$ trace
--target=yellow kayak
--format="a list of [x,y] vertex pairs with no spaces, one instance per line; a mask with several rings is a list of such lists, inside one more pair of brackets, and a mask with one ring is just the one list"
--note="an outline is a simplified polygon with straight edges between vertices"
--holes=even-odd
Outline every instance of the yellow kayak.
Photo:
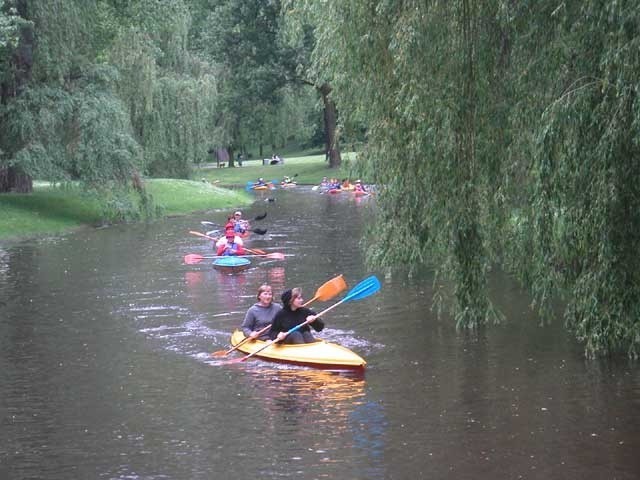
[[[287,363],[325,369],[345,370],[364,369],[367,362],[361,357],[345,347],[318,339],[316,342],[304,344],[287,344],[277,343],[264,349],[255,355],[265,360]],[[250,354],[266,346],[267,342],[258,340],[244,342],[236,349],[246,354]],[[235,347],[246,338],[241,330],[235,330],[231,338],[231,345]]]

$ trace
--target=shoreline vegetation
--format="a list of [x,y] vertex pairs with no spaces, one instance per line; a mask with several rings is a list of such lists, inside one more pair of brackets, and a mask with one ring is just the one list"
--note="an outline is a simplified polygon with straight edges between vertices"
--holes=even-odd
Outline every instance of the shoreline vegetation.
[[[244,161],[242,167],[228,168],[217,168],[216,164],[206,164],[193,167],[192,180],[170,179],[144,179],[145,187],[152,197],[158,218],[250,205],[255,199],[243,189],[248,181],[255,181],[262,176],[266,181],[281,180],[285,176],[294,177],[298,184],[318,185],[323,176],[343,178],[352,177],[350,173],[351,158],[355,158],[354,154],[344,154],[341,169],[329,169],[323,154],[285,158],[284,165],[262,165],[262,159]],[[32,194],[0,194],[0,241],[15,241],[39,235],[61,234],[84,226],[95,227],[111,223],[123,223],[105,221],[105,209],[109,200],[103,199],[99,200],[77,188],[66,186],[52,186],[48,182],[35,182]]]

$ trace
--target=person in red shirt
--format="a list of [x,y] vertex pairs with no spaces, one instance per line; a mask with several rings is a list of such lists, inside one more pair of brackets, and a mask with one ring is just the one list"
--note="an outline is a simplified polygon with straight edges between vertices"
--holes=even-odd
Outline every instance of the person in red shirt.
[[221,256],[233,256],[244,255],[245,251],[243,245],[237,242],[236,241],[236,236],[235,232],[231,229],[227,229],[225,233],[225,241],[220,243],[217,247],[216,255]]
[[355,191],[358,192],[367,193],[367,191],[365,187],[362,183],[361,180],[357,180],[355,184]]

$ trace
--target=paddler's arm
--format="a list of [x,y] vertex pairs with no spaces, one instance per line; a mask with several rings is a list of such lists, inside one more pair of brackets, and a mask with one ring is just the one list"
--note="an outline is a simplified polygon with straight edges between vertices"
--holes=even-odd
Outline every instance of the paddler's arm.
[[319,318],[317,318],[317,316],[312,314],[312,315],[307,316],[306,319],[309,323],[309,324],[315,331],[319,332],[323,330],[325,326],[324,322]]
[[245,317],[241,325],[241,329],[246,337],[255,338],[257,333],[254,331],[255,321],[255,316],[250,308],[246,311]]

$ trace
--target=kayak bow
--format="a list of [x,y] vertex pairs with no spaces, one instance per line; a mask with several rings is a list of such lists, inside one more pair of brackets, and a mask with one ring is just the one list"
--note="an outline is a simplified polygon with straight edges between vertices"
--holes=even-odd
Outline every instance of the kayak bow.
[[248,268],[251,262],[246,258],[239,256],[228,256],[224,257],[218,258],[213,261],[213,267],[217,270],[227,273],[234,273],[242,271]]

